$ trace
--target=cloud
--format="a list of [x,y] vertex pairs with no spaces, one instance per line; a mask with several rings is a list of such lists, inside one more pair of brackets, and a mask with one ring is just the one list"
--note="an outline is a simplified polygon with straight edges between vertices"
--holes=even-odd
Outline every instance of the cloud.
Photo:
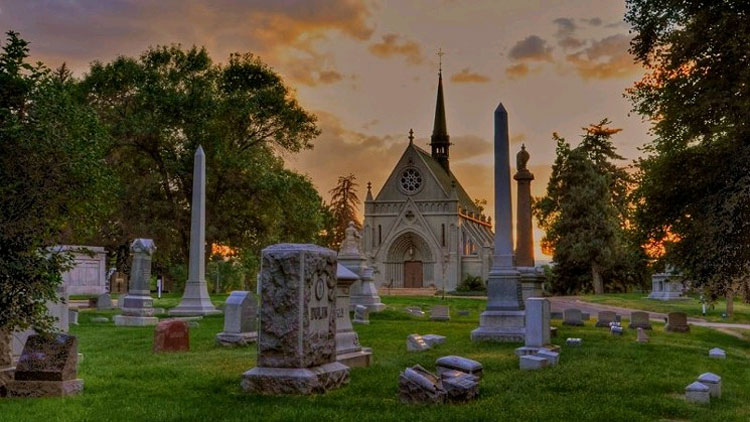
[[601,26],[603,22],[601,18],[597,17],[593,17],[595,18],[584,19],[580,19],[584,22],[591,26]]
[[506,75],[512,79],[516,79],[521,78],[532,72],[529,67],[526,63],[519,63],[514,65],[507,67],[505,71]]
[[459,72],[451,75],[450,81],[457,83],[485,83],[490,81],[490,78],[488,76],[471,71],[469,67],[463,69]]
[[[181,0],[163,0],[156,2],[129,0],[106,2],[95,0],[81,0],[73,2],[41,1],[33,2],[16,2],[11,6],[4,7],[0,19],[0,27],[13,28],[31,42],[31,52],[34,58],[56,66],[65,61],[77,72],[87,70],[89,62],[96,60],[109,61],[120,55],[136,56],[150,46],[180,43],[186,46],[205,45],[216,61],[223,61],[233,52],[253,52],[275,68],[283,75],[297,82],[310,85],[337,82],[335,66],[330,56],[318,50],[317,42],[335,36],[341,36],[360,41],[368,40],[373,32],[368,4],[354,0],[250,0],[246,1],[218,0],[211,2],[185,2]],[[304,65],[308,68],[309,74],[298,71]]]
[[473,135],[464,135],[451,137],[452,146],[450,152],[451,163],[455,163],[467,161],[479,157],[487,155],[492,156],[494,149],[492,142],[486,139]]
[[558,18],[553,21],[558,27],[558,29],[555,35],[558,40],[558,45],[562,47],[566,50],[576,49],[581,47],[585,44],[585,42],[574,36],[578,28],[575,22],[572,18]]
[[583,50],[567,56],[566,60],[573,65],[577,73],[584,79],[603,79],[627,77],[637,73],[643,69],[635,63],[628,51],[631,37],[624,34],[617,34],[592,42],[591,45]]
[[508,55],[511,60],[516,60],[552,61],[552,47],[548,46],[546,41],[537,35],[532,35],[522,40],[517,42],[510,50]]
[[389,58],[400,55],[405,57],[408,64],[421,64],[424,60],[420,45],[414,41],[404,39],[398,34],[389,33],[382,36],[382,41],[369,46],[368,50],[374,55],[381,58]]

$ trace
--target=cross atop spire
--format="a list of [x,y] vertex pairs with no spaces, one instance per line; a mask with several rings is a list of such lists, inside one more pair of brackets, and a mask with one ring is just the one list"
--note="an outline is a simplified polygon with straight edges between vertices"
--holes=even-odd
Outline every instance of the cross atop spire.
[[442,48],[439,48],[438,52],[436,54],[439,58],[439,72],[441,75],[442,71],[442,56],[446,54],[447,53],[442,52]]
[[412,145],[414,138],[414,133],[413,129],[410,129],[409,133],[409,137],[408,137],[410,145],[411,143]]

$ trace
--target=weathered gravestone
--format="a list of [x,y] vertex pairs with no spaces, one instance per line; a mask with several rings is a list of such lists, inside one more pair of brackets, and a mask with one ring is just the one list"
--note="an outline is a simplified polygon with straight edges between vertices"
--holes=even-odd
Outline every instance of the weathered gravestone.
[[605,327],[609,328],[612,322],[617,322],[616,319],[617,316],[615,312],[611,311],[600,311],[598,314],[597,321],[595,325],[597,327]]
[[685,388],[685,397],[688,402],[698,403],[705,404],[710,402],[710,388],[702,383],[696,381],[692,383]]
[[359,280],[359,276],[341,264],[337,264],[336,311],[336,361],[337,361],[349,367],[365,367],[370,366],[372,359],[372,352],[370,348],[364,348],[360,345],[358,335],[353,328],[349,312],[350,308],[349,291],[351,286],[355,281]]
[[436,345],[445,343],[447,337],[443,336],[434,334],[428,334],[423,336],[422,337],[422,338],[427,345],[431,348],[431,347]]
[[189,326],[187,321],[174,319],[158,322],[155,328],[154,333],[154,337],[153,352],[168,352],[189,351]]
[[96,306],[97,310],[111,310],[113,307],[111,296],[110,294],[106,293],[99,295],[96,300]]
[[420,307],[414,306],[410,306],[412,307],[406,307],[405,310],[408,313],[413,316],[420,317],[424,317],[425,315],[424,311],[422,311]]
[[260,277],[261,306],[257,366],[243,374],[242,387],[247,392],[266,394],[301,394],[322,393],[349,383],[349,368],[336,361],[336,252],[315,245],[277,244],[263,250]]
[[526,299],[525,304],[526,311],[525,320],[525,345],[516,349],[514,353],[518,356],[535,353],[541,348],[550,344],[550,302],[543,298],[533,297]]
[[637,330],[637,342],[642,343],[647,343],[649,342],[649,338],[644,329],[639,327]]
[[723,349],[719,348],[713,348],[709,350],[709,357],[713,359],[726,359],[726,353]]
[[257,337],[257,304],[256,299],[249,291],[232,291],[226,301],[224,307],[224,331],[217,334],[216,339],[217,343],[223,346],[243,346],[256,341]]
[[116,326],[139,326],[154,325],[158,324],[158,318],[154,317],[153,300],[150,293],[151,267],[152,255],[156,247],[151,239],[138,238],[133,241],[130,247],[132,261],[128,294],[121,297],[118,301],[123,314],[112,317]]
[[450,307],[443,305],[436,305],[431,308],[430,316],[431,320],[438,321],[450,321]]
[[476,376],[458,371],[445,371],[441,375],[442,386],[446,393],[446,399],[451,402],[466,402],[475,399],[478,395],[479,380]]
[[69,324],[75,325],[79,325],[78,319],[79,313],[78,311],[73,309],[69,309],[68,314],[68,318]]
[[558,365],[557,364],[559,361],[559,352],[555,352],[545,348],[541,348],[535,355],[535,356],[543,358],[547,360],[550,366]]
[[687,321],[687,314],[683,312],[669,312],[667,319],[667,323],[665,327],[665,331],[685,333],[689,332],[690,328]]
[[700,375],[697,380],[699,383],[703,384],[709,388],[710,397],[720,398],[722,391],[722,378],[716,374],[709,372],[707,372]]
[[424,351],[429,349],[430,347],[419,334],[412,334],[407,337],[406,346],[407,344],[407,351]]
[[574,326],[583,326],[584,324],[582,318],[582,314],[580,310],[575,308],[564,309],[563,316],[563,325]]
[[641,311],[633,311],[630,316],[630,321],[629,328],[634,329],[640,328],[647,329],[652,329],[650,322],[649,313]]
[[435,375],[426,370],[418,364],[413,367],[405,369],[400,375],[399,380],[399,395],[401,402],[409,404],[431,404],[442,403],[445,401],[446,393],[442,385],[442,381]]
[[519,360],[520,370],[536,370],[545,368],[549,366],[549,361],[543,357],[535,355],[524,355],[520,356]]
[[370,324],[369,317],[369,311],[367,307],[363,305],[355,305],[353,323],[364,324]]
[[464,373],[470,374],[480,379],[483,375],[483,368],[482,364],[476,361],[459,356],[451,355],[441,357],[436,360],[436,371],[442,376],[443,373],[449,371],[460,371]]
[[76,394],[81,392],[83,388],[83,381],[77,378],[77,338],[66,334],[59,333],[47,335],[35,334],[28,337],[21,356],[15,369],[14,380],[8,383],[7,387],[8,397],[42,397],[65,396]]

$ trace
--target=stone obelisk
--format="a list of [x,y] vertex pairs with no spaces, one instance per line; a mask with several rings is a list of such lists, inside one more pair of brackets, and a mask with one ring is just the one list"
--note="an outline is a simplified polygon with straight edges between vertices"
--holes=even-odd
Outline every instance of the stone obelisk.
[[209,298],[205,276],[205,196],[206,172],[205,153],[200,145],[195,154],[194,163],[193,186],[191,209],[191,223],[189,269],[189,274],[182,299],[178,306],[169,311],[169,315],[182,316],[191,316],[215,314],[222,312],[215,309]]
[[507,111],[500,102],[494,113],[495,130],[494,139],[495,173],[495,231],[493,263],[489,274],[487,307],[480,317],[480,326],[471,333],[472,341],[519,342],[523,342],[525,337],[523,303],[521,299],[520,274],[515,265],[513,250],[513,238],[509,148],[508,121]]

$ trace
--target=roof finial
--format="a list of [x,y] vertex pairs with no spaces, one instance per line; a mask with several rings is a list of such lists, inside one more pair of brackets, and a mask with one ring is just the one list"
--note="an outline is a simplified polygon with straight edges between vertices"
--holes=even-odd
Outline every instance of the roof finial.
[[412,144],[414,139],[413,130],[414,129],[410,129],[409,134],[409,143]]
[[441,76],[442,72],[442,56],[446,54],[443,51],[442,53],[442,48],[439,48],[438,52],[436,53],[439,58],[439,73]]

